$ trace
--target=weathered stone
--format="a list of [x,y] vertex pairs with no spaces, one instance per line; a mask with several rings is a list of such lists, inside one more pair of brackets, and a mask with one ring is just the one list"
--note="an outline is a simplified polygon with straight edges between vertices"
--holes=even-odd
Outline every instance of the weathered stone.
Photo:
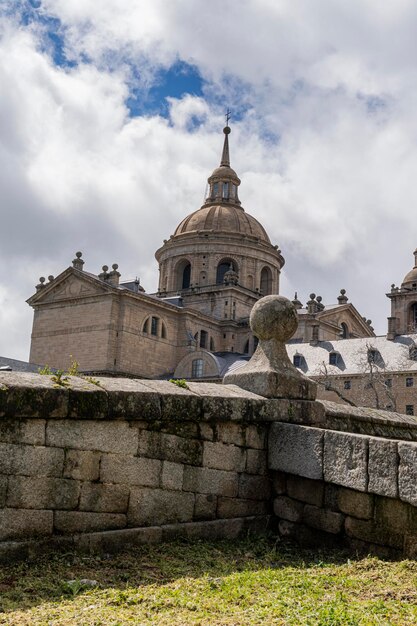
[[139,454],[150,458],[166,460],[177,463],[184,463],[192,465],[202,465],[203,443],[199,441],[168,434],[141,430],[139,436]]
[[202,466],[209,468],[239,472],[244,470],[245,466],[245,451],[241,448],[231,444],[204,442]]
[[7,419],[0,421],[0,442],[19,444],[28,444],[42,446],[45,444],[45,429],[46,421],[42,419]]
[[244,427],[238,424],[228,422],[226,423],[218,423],[216,430],[217,439],[223,443],[227,443],[234,444],[240,446],[245,446],[245,431]]
[[280,496],[276,498],[275,497],[273,506],[274,512],[277,517],[283,519],[293,522],[301,522],[303,514],[304,505],[300,502],[293,500],[286,496]]
[[269,477],[265,476],[261,476],[244,474],[240,474],[239,479],[239,489],[238,494],[240,498],[259,500],[269,499],[271,492],[271,486]]
[[200,423],[199,426],[199,436],[200,440],[213,441],[214,437],[214,429],[212,425],[205,423]]
[[194,494],[179,492],[172,492],[155,489],[144,489],[133,487],[131,491],[128,514],[128,520],[129,526],[137,525],[142,526],[157,525],[170,523],[191,521],[193,517],[194,505]]
[[378,438],[369,438],[369,445],[368,476],[369,474],[368,491],[381,495],[391,497],[397,497],[398,493],[398,464],[399,460],[397,446],[397,442]]
[[280,472],[273,472],[272,475],[272,479],[273,493],[276,495],[280,495],[286,493],[286,476],[284,473]]
[[220,518],[227,518],[242,517],[258,515],[263,515],[267,513],[267,503],[263,501],[258,501],[235,498],[229,498],[219,497],[218,501],[217,516]]
[[345,521],[345,529],[348,536],[357,538],[364,541],[385,546],[389,546],[397,548],[402,548],[403,542],[403,535],[399,533],[395,533],[390,530],[383,528],[379,524],[375,524],[373,520],[362,520],[350,517],[347,517]]
[[64,472],[64,477],[78,480],[89,481],[93,481],[98,480],[100,471],[99,467],[100,461],[100,452],[73,450],[67,450],[65,455]]
[[210,520],[216,518],[217,502],[217,496],[210,494],[196,494],[195,498],[194,517],[195,520]]
[[271,427],[269,437],[269,445],[268,460],[269,468],[273,470],[278,470],[297,475],[313,479],[319,480],[323,478],[323,442],[324,434],[323,430],[291,424],[279,423],[274,423]]
[[109,530],[101,532],[88,533],[84,533],[75,537],[75,546],[78,550],[87,551],[90,553],[116,553],[125,550],[127,547],[162,542],[162,529],[159,527],[148,527],[146,528],[125,528],[118,530]]
[[46,439],[48,445],[53,446],[83,450],[88,450],[118,453],[125,454],[136,454],[138,445],[138,429],[127,422],[121,421],[99,421],[87,420],[83,421],[67,420],[56,421],[47,422]]
[[265,475],[268,471],[267,460],[267,451],[265,450],[248,449],[246,453],[247,457],[246,466],[245,472],[253,474]]
[[398,451],[400,458],[400,463],[398,472],[399,492],[400,499],[409,503],[417,507],[417,443],[405,442],[398,442]]
[[5,476],[0,476],[0,508],[4,507],[6,502],[7,486],[7,477]]
[[324,508],[330,510],[339,512],[339,491],[341,487],[328,483],[324,483]]
[[253,334],[259,338],[259,344],[251,360],[237,371],[226,374],[223,383],[228,384],[235,384],[242,388],[264,397],[273,398],[315,399],[318,385],[299,372],[290,361],[286,350],[285,343],[294,333],[298,324],[297,312],[293,304],[286,297],[275,295],[269,295],[259,300],[252,309],[250,316],[250,324]]
[[308,525],[328,533],[337,534],[340,532],[343,524],[344,517],[339,513],[316,507],[312,505],[305,505],[303,515],[303,521]]
[[122,528],[126,526],[126,515],[113,513],[103,513],[76,511],[54,511],[54,526],[55,530],[61,533],[68,534],[83,532],[91,532],[99,530]]
[[122,485],[107,484],[87,483],[82,484],[79,508],[82,511],[123,513],[127,511],[129,496],[129,487]]
[[280,520],[278,524],[278,528],[279,534],[283,537],[287,539],[292,539],[294,538],[296,534],[297,524],[294,523],[287,520]]
[[80,488],[78,481],[58,478],[15,476],[10,476],[9,481],[7,500],[7,506],[22,509],[72,509],[77,507]]
[[63,449],[38,446],[7,444],[0,444],[0,473],[5,474],[10,474],[42,476],[61,476],[63,471],[64,453]]
[[0,399],[0,417],[9,416],[13,418],[62,418],[68,415],[68,403],[69,393],[67,388],[56,386],[51,376],[42,376],[38,374],[7,372],[6,378],[2,375]]
[[417,560],[417,538],[415,534],[406,534],[404,541],[404,556],[410,559]]
[[68,406],[68,416],[80,419],[84,418],[89,419],[105,419],[109,417],[108,395],[104,389],[97,385],[90,383],[87,379],[83,379],[75,376],[70,376],[68,379],[68,389],[69,393]]
[[181,464],[174,463],[167,461],[163,461],[162,465],[161,486],[166,489],[175,490],[181,490],[183,482],[184,466]]
[[267,442],[267,430],[265,426],[261,425],[248,425],[246,428],[246,444],[249,448],[260,449],[265,449]]
[[117,454],[103,454],[100,467],[100,478],[103,483],[118,483],[154,487],[158,487],[160,482],[160,477],[162,466],[161,461],[157,460]]
[[326,431],[324,439],[324,479],[328,482],[333,483],[361,491],[367,491],[367,468],[368,438],[364,436],[347,433],[342,433],[330,431]]
[[373,516],[374,496],[368,494],[359,492],[344,488],[340,488],[338,492],[338,503],[340,511],[350,516],[363,519],[371,519]]
[[183,487],[184,491],[190,491],[198,493],[205,493],[233,497],[237,496],[238,490],[238,473],[206,468],[187,466],[184,469],[184,476]]
[[152,391],[139,380],[126,378],[121,378],[115,379],[107,377],[95,377],[101,388],[108,392],[109,417],[123,417],[127,419],[159,419],[161,416],[161,410],[158,393]]
[[4,541],[16,539],[20,539],[39,536],[44,536],[52,534],[53,526],[53,511],[8,509],[0,509],[0,541]]
[[291,476],[287,476],[287,492],[290,497],[315,506],[321,507],[323,503],[324,491],[324,482],[313,480],[306,478]]
[[375,506],[375,517],[376,523],[385,529],[391,530],[399,533],[403,533],[407,530],[409,517],[409,505],[393,498],[380,497],[376,499]]

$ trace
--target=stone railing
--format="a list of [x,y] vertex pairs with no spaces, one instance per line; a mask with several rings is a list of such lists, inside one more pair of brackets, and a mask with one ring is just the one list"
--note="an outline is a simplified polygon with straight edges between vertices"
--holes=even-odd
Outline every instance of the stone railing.
[[226,378],[225,385],[189,383],[187,390],[169,382],[103,378],[94,381],[73,377],[62,379],[32,374],[0,373],[0,558],[23,557],[44,550],[46,546],[110,551],[125,545],[176,537],[234,537],[250,529],[259,533],[267,528],[307,544],[329,543],[415,556],[417,549],[417,422],[406,416],[368,409],[357,409],[315,400],[315,384],[294,369],[282,344],[294,329],[294,311],[286,299],[271,295],[257,302],[250,323],[260,342],[253,359],[238,372]]

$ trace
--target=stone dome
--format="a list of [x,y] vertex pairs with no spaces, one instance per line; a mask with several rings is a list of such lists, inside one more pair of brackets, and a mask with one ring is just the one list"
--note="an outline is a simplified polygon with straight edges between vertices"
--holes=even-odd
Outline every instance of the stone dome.
[[256,237],[260,240],[269,244],[271,243],[269,238],[263,226],[253,217],[247,213],[241,208],[235,205],[230,206],[214,204],[216,205],[204,206],[186,217],[178,226],[175,231],[174,236],[198,231],[223,232],[245,235]]
[[415,262],[414,268],[406,274],[406,275],[403,280],[402,285],[406,285],[414,283],[417,283],[417,248],[414,252]]

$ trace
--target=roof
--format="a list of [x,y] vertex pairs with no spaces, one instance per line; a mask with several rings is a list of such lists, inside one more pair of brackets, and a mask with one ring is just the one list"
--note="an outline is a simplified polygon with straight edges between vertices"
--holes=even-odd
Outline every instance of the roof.
[[[33,364],[28,362],[9,358],[5,357],[0,357],[0,368],[5,368],[10,367],[11,371],[20,372],[31,372],[38,373],[38,370],[43,367],[37,364]],[[2,371],[8,371],[6,368]]]
[[[393,341],[388,340],[386,336],[357,338],[353,339],[343,339],[332,341],[322,341],[313,346],[308,343],[293,343],[287,345],[287,351],[291,361],[295,354],[303,356],[299,369],[304,373],[310,376],[318,376],[324,374],[324,364],[328,375],[359,375],[369,371],[368,358],[368,349],[376,350],[380,355],[374,366],[384,371],[417,371],[417,362],[409,357],[409,348],[417,343],[417,334],[397,336]],[[329,352],[335,352],[339,353],[337,365],[329,365]]]
[[219,371],[219,376],[224,377],[228,373],[236,370],[240,368],[247,363],[250,359],[249,355],[243,355],[239,353],[229,352],[216,352],[211,354],[216,361]]

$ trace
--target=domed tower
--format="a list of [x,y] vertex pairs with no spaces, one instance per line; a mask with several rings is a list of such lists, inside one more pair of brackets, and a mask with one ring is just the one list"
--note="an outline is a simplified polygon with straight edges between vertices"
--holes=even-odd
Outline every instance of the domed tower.
[[230,129],[228,125],[224,129],[224,143],[220,164],[208,178],[209,192],[203,206],[183,219],[173,234],[155,254],[160,268],[159,297],[182,296],[184,304],[219,319],[240,319],[248,317],[253,304],[262,296],[279,292],[280,271],[285,262],[278,247],[271,244],[269,237],[261,224],[244,210],[239,199],[238,190],[241,182],[235,171],[230,167],[229,146]]
[[388,330],[387,339],[394,339],[396,335],[415,333],[417,332],[417,248],[414,252],[414,267],[408,272],[404,278],[400,288],[392,284],[390,293],[386,296],[391,299],[391,315],[388,319]]

